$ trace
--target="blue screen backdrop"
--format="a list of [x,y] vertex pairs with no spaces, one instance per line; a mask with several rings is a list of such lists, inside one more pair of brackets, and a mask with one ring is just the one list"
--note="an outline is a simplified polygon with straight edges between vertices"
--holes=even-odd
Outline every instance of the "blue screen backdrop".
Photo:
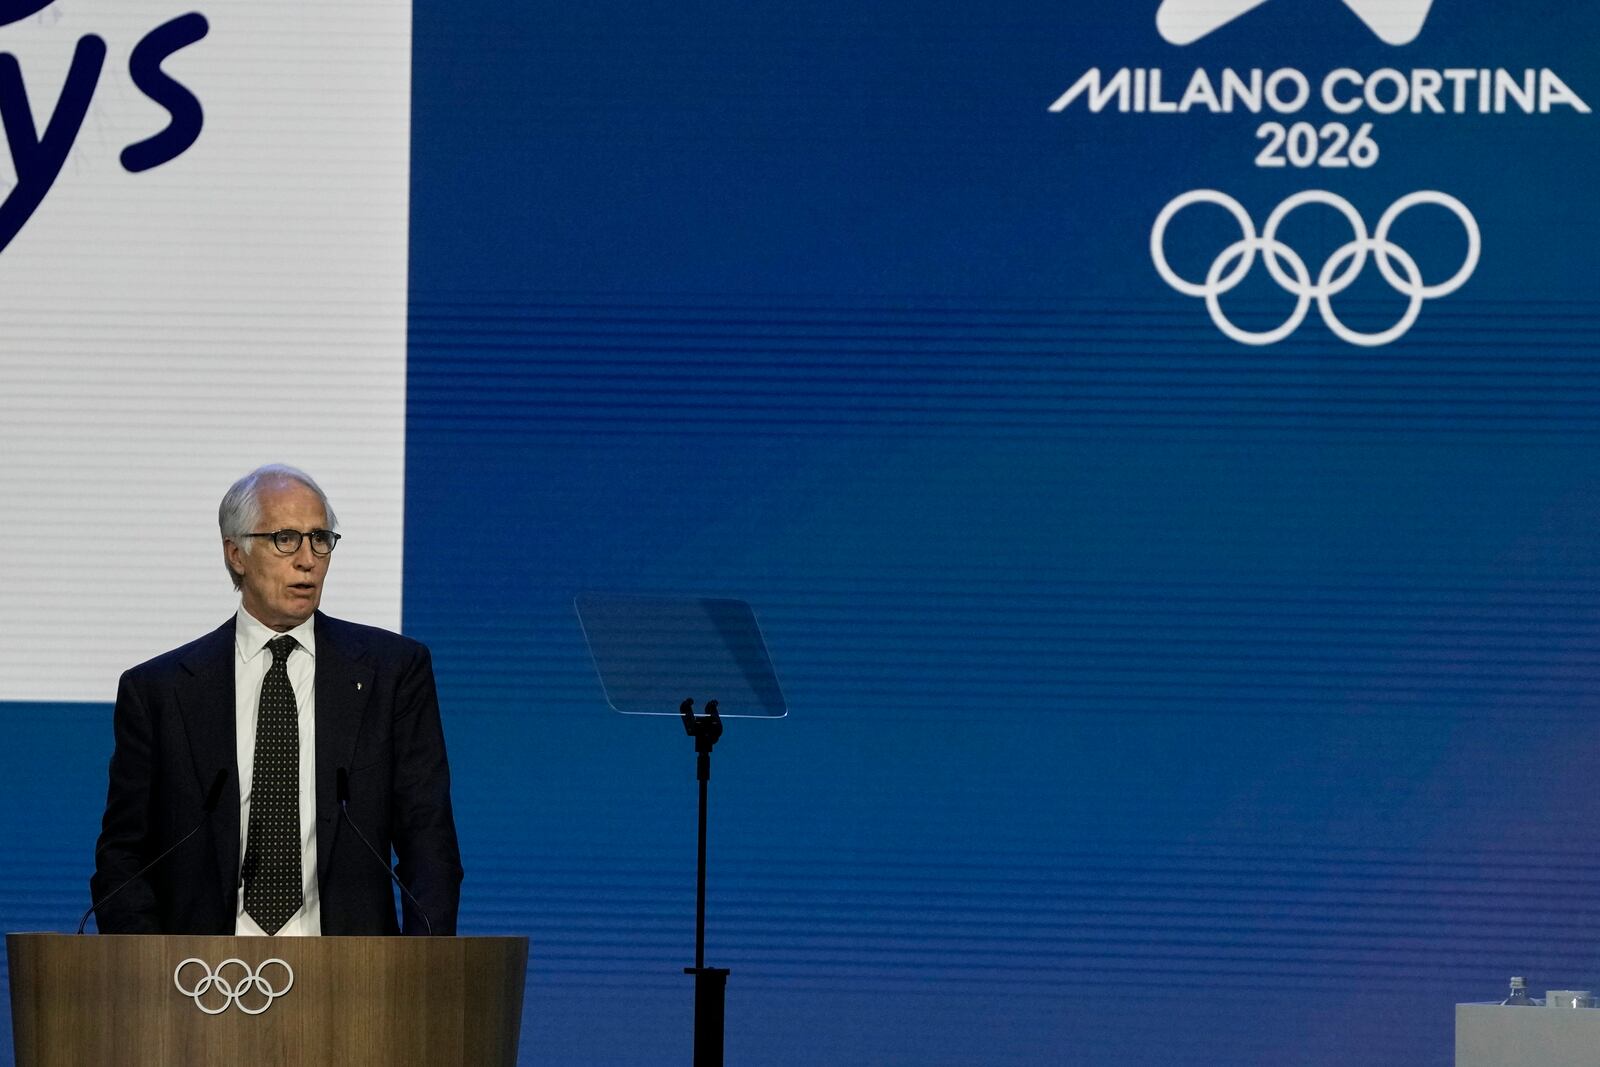
[[[1383,153],[1372,168],[1258,168],[1260,115],[1047,110],[1088,69],[1163,68],[1174,98],[1195,67],[1307,71],[1315,90],[1329,69],[1552,69],[1585,102],[1600,98],[1594,5],[1440,0],[1414,45],[1385,45],[1335,0],[1277,0],[1181,50],[1156,34],[1155,4],[702,2],[671,7],[416,3],[404,627],[435,652],[466,868],[461,933],[531,937],[524,1062],[621,1065],[689,1062],[694,886],[694,759],[679,724],[607,710],[571,604],[580,591],[743,597],[756,607],[791,709],[786,720],[732,722],[713,760],[708,962],[729,968],[728,1062],[772,1064],[1441,1065],[1452,1063],[1453,1003],[1500,998],[1513,972],[1540,989],[1600,982],[1596,776],[1600,773],[1600,393],[1594,116],[1563,105],[1547,113],[1362,113]],[[1390,345],[1348,345],[1313,312],[1280,344],[1239,345],[1152,267],[1149,231],[1160,207],[1188,189],[1224,189],[1256,219],[1301,189],[1333,190],[1372,225],[1403,194],[1438,188],[1469,206],[1483,237],[1477,270]],[[62,928],[81,908],[104,781],[108,707],[11,705],[0,763],[6,854],[0,911],[8,928]],[[1461,226],[1437,209],[1405,216],[1392,231],[1432,283],[1466,255]],[[1198,280],[1231,237],[1225,213],[1201,209],[1170,237],[1173,267]],[[1407,305],[1371,265],[1336,306],[1352,329],[1383,331]],[[1295,304],[1259,267],[1225,305],[1243,328],[1270,330]],[[1349,229],[1325,206],[1284,225],[1314,277]]]

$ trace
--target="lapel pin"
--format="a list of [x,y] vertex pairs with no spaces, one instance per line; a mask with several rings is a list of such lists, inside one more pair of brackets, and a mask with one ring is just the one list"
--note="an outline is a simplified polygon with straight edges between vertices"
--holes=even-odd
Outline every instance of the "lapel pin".
[[359,680],[355,683],[355,687],[359,692],[362,688],[362,684]]

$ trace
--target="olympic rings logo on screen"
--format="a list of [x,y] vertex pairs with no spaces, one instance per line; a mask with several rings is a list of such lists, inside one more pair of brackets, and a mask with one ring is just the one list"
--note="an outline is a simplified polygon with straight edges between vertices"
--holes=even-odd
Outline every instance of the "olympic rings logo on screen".
[[[1370,236],[1364,219],[1349,202],[1334,193],[1312,189],[1290,196],[1271,212],[1259,236],[1249,215],[1236,199],[1216,190],[1199,189],[1175,197],[1158,215],[1151,230],[1150,249],[1154,264],[1163,281],[1182,294],[1203,299],[1215,325],[1223,334],[1244,345],[1271,345],[1291,335],[1302,324],[1313,300],[1329,330],[1347,343],[1364,346],[1383,346],[1405,335],[1416,322],[1424,301],[1453,294],[1471,277],[1479,261],[1482,237],[1473,214],[1456,198],[1438,191],[1419,191],[1399,198],[1385,211]],[[1437,205],[1453,213],[1466,231],[1467,249],[1462,264],[1448,280],[1426,285],[1412,255],[1388,237],[1399,216],[1418,205]],[[1171,268],[1165,252],[1165,233],[1170,222],[1182,210],[1200,202],[1223,207],[1240,226],[1242,238],[1223,248],[1212,262],[1202,283],[1184,279]],[[1287,320],[1273,330],[1247,331],[1227,319],[1219,299],[1240,284],[1251,269],[1259,252],[1276,284],[1298,299]],[[1371,333],[1354,330],[1340,320],[1332,307],[1332,298],[1352,285],[1365,267],[1370,254],[1386,282],[1409,301],[1400,319],[1389,329]],[[1278,229],[1292,212],[1308,203],[1331,206],[1347,219],[1354,239],[1336,249],[1319,268],[1315,281],[1300,254],[1277,238]]]
[[[205,961],[192,957],[184,960],[174,969],[174,984],[178,991],[194,1000],[197,1007],[208,1015],[219,1015],[235,1004],[244,1014],[259,1015],[266,1011],[277,998],[285,994],[293,987],[294,973],[283,959],[269,958],[253,969],[239,958],[227,958],[213,970]],[[196,977],[192,988],[185,985],[184,970],[192,965],[200,967],[204,973]],[[281,988],[267,978],[266,971],[275,964],[282,969]],[[262,1000],[256,1007],[246,1003],[244,998],[253,991]],[[237,975],[230,980],[226,973],[232,965],[237,967]]]

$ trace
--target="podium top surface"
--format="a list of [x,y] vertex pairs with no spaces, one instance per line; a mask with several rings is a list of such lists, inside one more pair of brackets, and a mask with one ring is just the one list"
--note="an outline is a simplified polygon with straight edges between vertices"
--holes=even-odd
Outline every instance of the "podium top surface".
[[320,935],[310,937],[185,934],[107,934],[93,933],[77,934],[58,931],[13,931],[5,934],[8,941],[14,938],[64,939],[74,941],[146,941],[154,939],[177,940],[183,939],[221,942],[286,944],[302,942],[373,943],[402,942],[451,943],[469,942],[518,944],[527,945],[528,937],[506,935],[442,936],[438,937],[370,935],[354,936]]

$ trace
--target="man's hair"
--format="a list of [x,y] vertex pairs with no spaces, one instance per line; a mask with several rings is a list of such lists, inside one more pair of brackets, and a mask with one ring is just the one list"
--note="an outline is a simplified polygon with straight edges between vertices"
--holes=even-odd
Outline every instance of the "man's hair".
[[[254,470],[234,483],[225,494],[219,507],[218,519],[221,536],[224,542],[231,540],[246,554],[251,553],[254,539],[242,535],[254,532],[253,527],[259,522],[261,513],[260,491],[263,486],[292,482],[304,485],[317,495],[325,512],[328,530],[337,530],[337,519],[325,493],[310,475],[296,468],[282,464],[268,464]],[[225,552],[224,560],[231,582],[236,590],[242,586],[242,578],[228,566]]]

